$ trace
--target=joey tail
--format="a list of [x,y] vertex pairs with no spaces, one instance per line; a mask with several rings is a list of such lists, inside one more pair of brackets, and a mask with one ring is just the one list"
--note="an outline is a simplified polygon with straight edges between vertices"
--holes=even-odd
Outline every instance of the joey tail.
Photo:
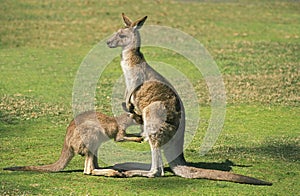
[[262,185],[270,186],[273,184],[272,183],[264,181],[254,178],[246,176],[223,171],[207,169],[198,168],[190,166],[182,165],[178,165],[174,167],[173,166],[172,170],[175,174],[175,175],[186,178],[196,178],[212,180],[225,181],[234,182],[243,184]]
[[66,142],[65,142],[59,159],[54,163],[53,164],[37,166],[20,166],[4,168],[4,170],[19,171],[28,171],[47,172],[57,172],[63,170],[75,155],[73,149],[66,144]]

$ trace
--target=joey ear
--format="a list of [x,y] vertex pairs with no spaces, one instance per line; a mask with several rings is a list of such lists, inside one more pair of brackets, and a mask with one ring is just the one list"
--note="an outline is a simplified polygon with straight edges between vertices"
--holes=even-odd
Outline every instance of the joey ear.
[[133,23],[131,19],[130,19],[123,13],[122,12],[122,17],[125,25],[126,27],[130,27],[132,24]]
[[140,29],[143,25],[147,18],[147,16],[144,17],[138,20],[131,24],[131,28],[132,27],[136,30]]

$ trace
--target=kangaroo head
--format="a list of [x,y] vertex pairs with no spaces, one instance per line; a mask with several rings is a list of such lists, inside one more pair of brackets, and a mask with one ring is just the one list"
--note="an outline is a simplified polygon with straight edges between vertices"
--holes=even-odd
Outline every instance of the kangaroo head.
[[138,31],[143,25],[147,18],[147,16],[144,17],[134,22],[130,19],[123,13],[122,12],[122,16],[125,26],[125,27],[118,30],[107,42],[107,44],[110,48],[121,47],[124,49],[132,49],[139,48],[140,46],[140,36]]

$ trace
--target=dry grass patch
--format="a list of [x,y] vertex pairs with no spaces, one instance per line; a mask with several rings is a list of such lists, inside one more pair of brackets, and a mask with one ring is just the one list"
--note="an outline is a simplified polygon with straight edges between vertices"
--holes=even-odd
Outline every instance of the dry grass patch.
[[45,103],[40,102],[30,97],[25,96],[20,94],[16,94],[14,95],[5,95],[1,97],[0,102],[0,120],[3,122],[10,123],[14,124],[13,123],[20,120],[26,120],[35,119],[43,117],[53,118],[51,117],[61,116],[60,120],[62,121],[66,121],[68,116],[69,110],[60,105],[53,105]]

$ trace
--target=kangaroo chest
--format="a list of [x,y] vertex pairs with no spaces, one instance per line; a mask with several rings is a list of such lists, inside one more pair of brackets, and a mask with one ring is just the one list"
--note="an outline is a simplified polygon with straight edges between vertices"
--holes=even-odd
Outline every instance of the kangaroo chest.
[[134,67],[128,66],[127,62],[126,61],[122,61],[121,64],[122,69],[124,74],[126,86],[128,91],[132,91],[142,84],[146,79],[146,76],[144,72],[140,69],[136,67]]

